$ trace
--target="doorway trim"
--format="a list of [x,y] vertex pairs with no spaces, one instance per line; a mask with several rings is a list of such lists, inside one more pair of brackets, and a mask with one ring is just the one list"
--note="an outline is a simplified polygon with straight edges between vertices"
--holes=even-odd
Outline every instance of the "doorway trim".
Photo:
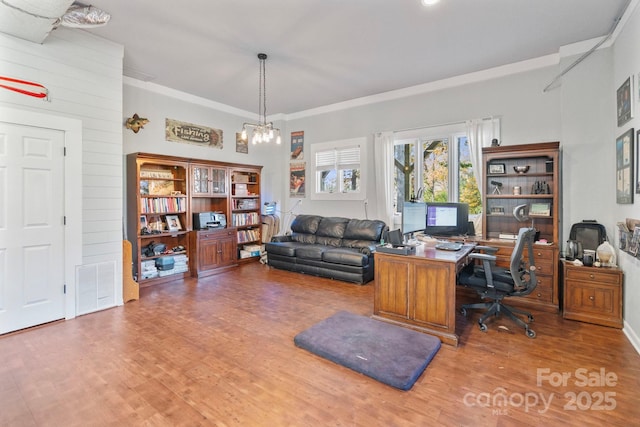
[[76,315],[76,281],[75,273],[76,267],[82,265],[82,126],[82,121],[78,119],[32,111],[0,106],[0,121],[20,125],[45,128],[64,132],[64,144],[66,152],[64,159],[64,213],[66,220],[64,232],[64,273],[66,289],[65,300],[65,319],[73,319]]

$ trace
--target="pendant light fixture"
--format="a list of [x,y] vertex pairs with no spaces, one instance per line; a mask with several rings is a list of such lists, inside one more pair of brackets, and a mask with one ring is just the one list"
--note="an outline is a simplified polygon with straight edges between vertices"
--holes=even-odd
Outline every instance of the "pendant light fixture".
[[268,55],[259,52],[258,57],[260,66],[259,77],[259,117],[258,124],[244,122],[241,136],[243,140],[247,141],[249,130],[251,133],[251,140],[253,145],[264,142],[271,142],[275,135],[277,144],[281,143],[280,129],[274,127],[272,122],[266,122],[266,72],[265,63]]

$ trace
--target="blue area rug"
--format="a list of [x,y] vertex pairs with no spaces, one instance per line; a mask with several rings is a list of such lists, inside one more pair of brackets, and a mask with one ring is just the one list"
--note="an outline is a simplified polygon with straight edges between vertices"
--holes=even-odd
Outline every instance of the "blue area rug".
[[440,340],[436,337],[362,316],[343,311],[341,311],[295,336],[294,341],[295,345],[308,351],[401,390],[409,390],[425,369],[440,348]]

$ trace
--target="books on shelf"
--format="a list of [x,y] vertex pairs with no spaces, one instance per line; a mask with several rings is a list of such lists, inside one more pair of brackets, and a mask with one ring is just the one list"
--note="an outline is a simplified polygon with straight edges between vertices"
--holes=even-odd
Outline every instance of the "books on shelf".
[[239,230],[237,231],[238,243],[240,243],[251,242],[260,240],[260,230],[258,229],[248,229],[246,230]]
[[244,226],[257,225],[261,223],[260,215],[256,212],[251,212],[247,213],[236,213],[232,214],[232,222],[233,226]]
[[186,199],[182,197],[161,197],[157,198],[151,197],[141,199],[141,213],[161,213],[182,212],[186,210]]

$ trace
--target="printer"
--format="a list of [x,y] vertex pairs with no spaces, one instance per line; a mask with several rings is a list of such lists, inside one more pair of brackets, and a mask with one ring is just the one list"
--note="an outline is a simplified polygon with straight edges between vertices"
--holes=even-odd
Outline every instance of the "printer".
[[201,212],[199,213],[193,213],[193,226],[194,230],[204,230],[212,228],[226,228],[226,217],[224,213],[220,212]]

